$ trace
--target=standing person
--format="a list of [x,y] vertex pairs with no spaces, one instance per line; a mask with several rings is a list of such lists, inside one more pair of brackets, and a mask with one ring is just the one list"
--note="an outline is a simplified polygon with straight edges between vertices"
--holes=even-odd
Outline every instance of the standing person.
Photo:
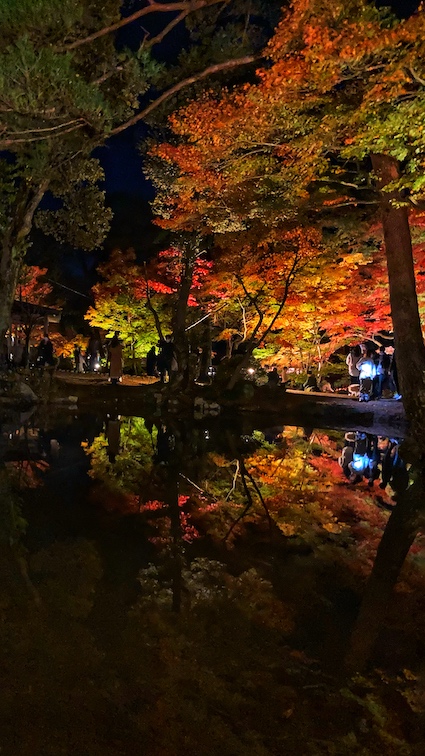
[[102,356],[102,345],[100,339],[96,335],[92,334],[88,342],[86,352],[86,362],[87,368],[90,372],[94,372],[99,369],[101,356]]
[[357,367],[357,363],[361,356],[361,350],[359,344],[349,349],[350,351],[346,358],[346,363],[348,367],[349,376],[350,380],[350,385],[357,385],[361,382],[359,376],[360,372]]
[[79,372],[80,359],[81,349],[77,344],[74,344],[73,356],[74,358],[74,372]]
[[123,361],[123,348],[119,338],[119,332],[116,331],[109,345],[108,350],[109,372],[110,379],[112,384],[116,384],[122,379]]
[[303,389],[308,392],[318,391],[320,390],[317,381],[316,375],[313,373],[310,367],[307,371],[307,377],[303,385]]
[[376,368],[373,357],[373,350],[368,350],[364,351],[362,348],[362,356],[356,364],[356,366],[359,371],[360,384],[359,401],[369,401],[371,398],[373,390],[373,383],[376,373]]
[[54,366],[53,345],[50,339],[46,333],[38,346],[37,355],[37,363],[39,367],[43,367],[47,365]]
[[288,365],[287,367],[286,365],[282,367],[281,374],[281,382],[282,386],[286,389],[288,386],[290,382],[290,380],[288,376]]
[[157,367],[157,357],[155,347],[153,345],[146,355],[146,372],[148,376],[158,376]]
[[267,374],[268,384],[276,386],[280,384],[281,380],[281,379],[276,366],[274,366]]
[[160,349],[158,356],[157,363],[158,370],[160,375],[161,383],[164,383],[166,374],[168,374],[168,380],[170,380],[173,361],[175,359],[174,348],[171,335],[167,335],[164,340],[161,340],[159,345]]
[[85,356],[82,351],[83,350],[79,349],[78,361],[78,365],[77,369],[78,373],[83,373],[86,371],[87,365]]
[[388,377],[391,361],[390,356],[386,354],[385,347],[380,345],[376,366],[376,375],[374,381],[374,390],[373,395],[375,399],[381,399],[383,386]]

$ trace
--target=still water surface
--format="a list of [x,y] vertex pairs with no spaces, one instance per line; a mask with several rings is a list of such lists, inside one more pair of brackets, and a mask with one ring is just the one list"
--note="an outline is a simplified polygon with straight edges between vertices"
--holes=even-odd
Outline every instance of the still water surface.
[[[388,753],[415,753],[417,730],[420,705],[409,707],[414,696],[420,700],[425,612],[423,604],[423,538],[417,534],[372,655],[373,666],[383,668],[382,676],[344,694],[340,675],[366,582],[398,494],[403,496],[409,484],[409,472],[400,455],[400,439],[361,433],[286,426],[255,428],[236,418],[230,427],[218,419],[208,424],[126,416],[64,415],[49,418],[6,417],[2,423],[3,520],[8,543],[2,563],[3,583],[1,602],[5,689],[1,754],[202,754],[243,754],[378,753],[389,727],[396,743]],[[364,703],[374,685],[382,724],[377,729],[375,709]],[[396,701],[385,702],[379,689],[394,685]]]

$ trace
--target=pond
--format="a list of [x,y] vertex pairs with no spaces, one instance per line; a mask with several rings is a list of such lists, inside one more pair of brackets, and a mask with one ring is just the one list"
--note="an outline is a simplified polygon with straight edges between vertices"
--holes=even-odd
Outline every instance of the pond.
[[[272,427],[241,417],[196,421],[120,415],[117,408],[106,415],[58,411],[48,417],[10,414],[1,421],[2,580],[0,593],[2,688],[0,743],[2,754],[147,754],[155,756],[225,755],[422,753],[425,696],[423,674],[425,612],[423,535],[405,507],[413,472],[402,460],[401,439],[361,432],[281,425]],[[374,561],[375,598],[361,604]],[[356,676],[352,661],[364,653],[359,632],[370,664]],[[397,579],[395,594],[383,607],[383,601]],[[405,548],[410,554],[397,562],[397,553]]]

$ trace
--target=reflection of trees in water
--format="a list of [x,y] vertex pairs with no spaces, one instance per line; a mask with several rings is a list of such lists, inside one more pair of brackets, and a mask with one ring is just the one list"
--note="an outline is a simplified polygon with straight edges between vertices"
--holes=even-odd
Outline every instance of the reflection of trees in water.
[[[91,454],[91,475],[100,482],[104,505],[120,490],[124,498],[115,500],[115,506],[139,512],[149,526],[149,538],[161,554],[163,576],[173,584],[174,610],[179,610],[186,591],[183,572],[191,560],[190,545],[205,535],[217,554],[249,547],[254,555],[259,543],[268,565],[277,553],[309,553],[314,556],[317,572],[326,565],[342,570],[341,581],[350,581],[349,575],[365,580],[373,568],[371,580],[382,586],[370,605],[378,607],[377,599],[386,596],[387,603],[411,545],[416,553],[421,542],[414,543],[417,530],[416,513],[418,506],[410,498],[414,489],[409,488],[408,496],[399,491],[400,503],[394,506],[394,477],[388,473],[389,458],[395,460],[396,440],[376,440],[372,445],[380,454],[374,469],[379,471],[383,485],[370,476],[359,478],[355,485],[343,477],[338,461],[341,447],[341,434],[286,427],[264,434],[258,431],[239,436],[222,429],[215,435],[200,427],[156,420],[150,423],[139,418],[121,418],[119,448],[112,465],[108,456],[108,431],[97,438],[87,452]],[[368,605],[365,601],[359,620],[360,626]],[[419,571],[410,559],[408,569]],[[386,485],[390,479],[393,489]]]
[[[393,471],[400,472],[400,466],[395,465],[396,459],[395,454],[391,460],[389,481],[395,491],[395,505],[378,546],[373,566],[365,590],[361,606],[352,637],[347,662],[351,669],[362,670],[372,653],[380,632],[392,607],[394,589],[398,581],[408,555],[416,543],[416,552],[422,547],[425,521],[425,496],[423,462],[418,459],[410,440],[401,447],[405,449],[408,458],[412,455],[413,462],[407,475],[404,465],[401,466],[401,474],[394,475]],[[390,444],[387,454],[391,454],[393,450]],[[423,536],[418,543],[417,538],[419,533]],[[386,473],[383,463],[383,479]]]
[[[410,720],[406,708],[421,706],[420,683],[407,663],[403,675],[390,665],[379,674],[341,685],[329,676],[328,660],[321,650],[325,631],[334,655],[341,607],[330,596],[329,582],[342,593],[367,577],[377,549],[378,586],[396,579],[421,505],[413,487],[408,499],[390,510],[392,491],[367,487],[367,479],[352,486],[343,476],[338,461],[342,438],[332,433],[285,428],[272,435],[259,432],[230,436],[224,431],[208,439],[203,429],[120,417],[119,450],[112,465],[108,456],[108,428],[91,444],[91,474],[100,491],[99,504],[111,498],[124,513],[132,505],[149,527],[149,536],[158,545],[158,559],[139,574],[140,596],[120,618],[101,617],[113,627],[109,656],[104,649],[105,626],[96,625],[92,611],[98,593],[111,588],[101,581],[102,570],[96,544],[81,539],[50,544],[29,557],[28,577],[37,588],[41,609],[34,613],[35,599],[15,563],[15,575],[0,591],[0,639],[8,659],[7,693],[13,701],[16,689],[33,690],[28,699],[28,738],[41,735],[53,706],[61,724],[60,734],[51,723],[52,753],[59,752],[64,730],[75,751],[93,750],[103,721],[119,714],[119,730],[109,730],[101,753],[114,753],[121,738],[130,737],[121,752],[135,752],[143,736],[148,752],[178,755],[200,753],[213,756],[219,743],[223,753],[327,752],[330,741],[338,754],[365,752],[401,754],[413,729],[401,729]],[[389,619],[392,628],[400,627],[412,606],[410,591],[422,592],[421,572],[409,559],[403,590]],[[202,557],[202,540],[191,546],[198,536],[208,536],[209,559]],[[365,607],[372,614],[383,597],[374,593]],[[112,592],[103,600],[115,614],[115,598]],[[388,690],[402,702],[395,712]],[[35,695],[39,706],[32,715],[31,696]],[[425,618],[416,617],[418,638]],[[72,726],[65,716],[72,701]]]

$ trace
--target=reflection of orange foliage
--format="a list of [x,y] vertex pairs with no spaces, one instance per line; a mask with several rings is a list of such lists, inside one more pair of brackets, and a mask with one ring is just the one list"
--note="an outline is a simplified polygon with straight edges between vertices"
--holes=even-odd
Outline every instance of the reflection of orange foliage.
[[[139,512],[148,514],[155,513],[155,517],[150,524],[156,527],[156,534],[148,539],[156,546],[165,546],[170,543],[171,535],[171,520],[169,516],[169,508],[164,502],[156,500],[150,500],[141,505]],[[191,514],[183,511],[183,508],[191,498],[186,495],[179,495],[178,497],[180,536],[183,541],[187,542],[191,542],[200,537],[200,534],[191,522]]]
[[28,460],[12,461],[6,462],[6,468],[13,472],[18,477],[20,485],[26,488],[36,488],[42,485],[42,475],[47,472],[49,468],[49,463],[44,460],[40,459],[38,460]]
[[133,494],[127,493],[116,488],[110,488],[107,484],[97,483],[90,490],[90,499],[91,503],[107,512],[112,513],[127,514],[139,512],[139,497]]

